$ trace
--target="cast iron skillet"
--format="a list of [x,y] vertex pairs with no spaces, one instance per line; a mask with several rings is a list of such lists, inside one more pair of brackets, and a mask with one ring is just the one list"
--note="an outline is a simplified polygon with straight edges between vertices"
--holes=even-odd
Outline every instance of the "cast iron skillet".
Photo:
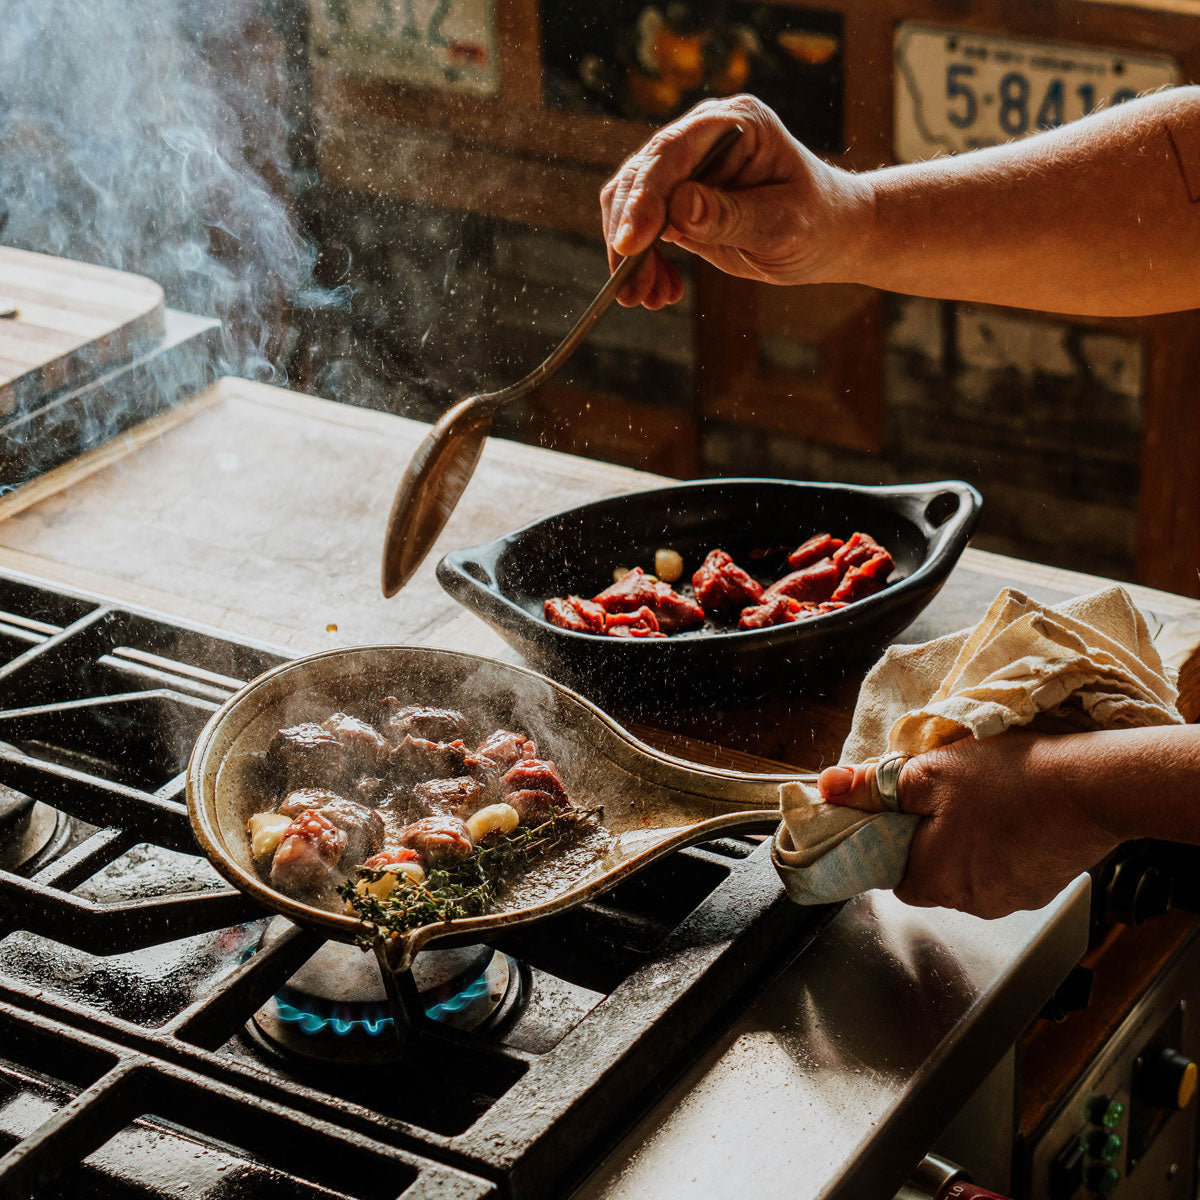
[[587,700],[559,684],[526,669],[461,652],[409,646],[371,646],[328,651],[281,665],[247,684],[215,713],[199,736],[188,766],[187,793],[191,825],[206,856],[229,882],[270,909],[301,923],[321,926],[335,938],[351,942],[362,929],[356,918],[309,905],[272,888],[254,869],[247,831],[248,816],[273,806],[260,781],[257,765],[278,728],[344,711],[368,717],[382,698],[392,694],[411,702],[461,709],[481,738],[497,727],[525,731],[557,765],[577,805],[604,805],[603,824],[614,836],[603,857],[546,886],[531,904],[487,915],[425,926],[392,941],[386,955],[393,970],[405,970],[418,950],[438,941],[450,945],[488,940],[495,932],[546,917],[593,898],[672,850],[736,831],[767,832],[779,823],[778,785],[785,780],[812,776],[752,775],[688,764],[643,744]]
[[[982,498],[972,486],[956,480],[884,488],[760,479],[727,479],[692,482],[606,499],[552,515],[482,545],[450,552],[438,563],[438,579],[449,593],[490,623],[535,666],[607,698],[633,701],[652,693],[666,697],[755,696],[806,667],[833,660],[853,661],[869,657],[911,622],[940,589],[978,523]],[[720,546],[755,574],[749,552],[756,548],[793,547],[821,530],[845,538],[857,529],[871,534],[890,550],[897,565],[888,588],[845,609],[797,623],[762,630],[706,629],[659,639],[619,639],[561,629],[543,620],[543,600],[572,593],[589,597],[610,584],[615,566],[652,568],[656,548],[671,547],[684,555],[686,582],[709,550]],[[758,563],[763,583],[787,571],[780,554]]]

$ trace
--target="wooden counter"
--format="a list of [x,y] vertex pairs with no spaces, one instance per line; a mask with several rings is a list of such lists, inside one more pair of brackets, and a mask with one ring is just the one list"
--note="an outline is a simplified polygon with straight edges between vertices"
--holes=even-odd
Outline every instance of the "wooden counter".
[[[394,488],[425,425],[236,379],[225,379],[188,403],[0,499],[0,564],[302,653],[337,645],[376,642],[411,642],[452,647],[519,661],[497,634],[446,596],[433,576],[436,559],[447,549],[481,542],[527,521],[580,502],[658,484],[655,476],[496,439],[486,447],[480,468],[437,546],[409,585],[391,601],[379,593],[379,566],[383,531]],[[706,761],[738,762],[746,755],[809,769],[834,760],[848,727],[861,670],[841,680],[729,710],[676,710],[656,715],[650,739]],[[1048,601],[1093,590],[1106,581],[968,550],[941,593],[903,637],[913,642],[976,622],[999,589],[1010,584]],[[1200,710],[1200,602],[1131,586],[1130,590],[1158,628],[1159,648],[1182,673],[1184,711],[1193,720]]]

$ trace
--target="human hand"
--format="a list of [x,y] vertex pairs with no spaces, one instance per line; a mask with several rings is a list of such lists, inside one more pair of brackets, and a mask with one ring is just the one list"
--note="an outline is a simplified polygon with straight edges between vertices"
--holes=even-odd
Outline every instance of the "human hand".
[[[1045,905],[1077,875],[1098,863],[1122,838],[1100,824],[1078,801],[1076,790],[1062,786],[1067,754],[1074,740],[1015,731],[978,741],[970,737],[907,760],[899,775],[897,797],[902,811],[922,816],[913,837],[906,873],[895,895],[915,906],[943,906],[989,919]],[[817,784],[825,802],[871,811],[882,807],[873,788],[874,764],[826,768]]]
[[[617,171],[601,191],[602,220],[610,267],[651,245],[666,222],[661,240],[677,245],[735,276],[778,284],[822,282],[845,277],[845,265],[861,238],[855,237],[870,219],[870,190],[859,178],[821,161],[791,135],[773,111],[750,95],[703,102],[657,133]],[[655,247],[618,297],[619,304],[657,309],[680,300],[684,288],[678,271]],[[720,133],[736,123],[743,134],[703,184],[688,181],[689,175]]]

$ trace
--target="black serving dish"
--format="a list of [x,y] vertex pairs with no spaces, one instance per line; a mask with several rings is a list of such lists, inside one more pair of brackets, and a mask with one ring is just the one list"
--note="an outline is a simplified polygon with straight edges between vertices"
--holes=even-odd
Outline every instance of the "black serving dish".
[[[962,481],[947,481],[887,488],[763,479],[720,479],[690,482],[602,500],[550,516],[487,543],[449,553],[438,564],[437,575],[446,591],[491,624],[538,669],[610,698],[753,696],[826,665],[869,658],[914,620],[941,587],[977,525],[982,501],[977,490]],[[819,530],[845,538],[858,529],[871,534],[890,551],[897,565],[885,590],[829,614],[783,626],[747,631],[712,626],[663,639],[621,639],[566,630],[548,623],[542,616],[544,599],[573,593],[589,597],[610,584],[615,566],[652,568],[656,548],[671,547],[685,558],[683,586],[711,548],[721,547],[766,584],[786,572],[785,553]],[[751,561],[751,552],[777,547],[772,556]]]

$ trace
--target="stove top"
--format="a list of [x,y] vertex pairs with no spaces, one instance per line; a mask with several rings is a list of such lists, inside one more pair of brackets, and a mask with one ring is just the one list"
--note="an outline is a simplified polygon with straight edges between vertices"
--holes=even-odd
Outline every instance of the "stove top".
[[[241,683],[284,659],[280,653],[10,573],[0,573],[0,1147],[0,1195],[221,1198],[541,1197],[562,1195],[784,964],[778,947],[800,952],[832,914],[787,903],[760,842],[730,837],[672,855],[600,899],[482,947],[418,956],[417,983],[432,1023],[397,1058],[371,957],[324,944],[322,934],[275,920],[226,884],[196,852],[187,819],[183,771],[203,722]],[[337,971],[357,978],[343,997]]]

